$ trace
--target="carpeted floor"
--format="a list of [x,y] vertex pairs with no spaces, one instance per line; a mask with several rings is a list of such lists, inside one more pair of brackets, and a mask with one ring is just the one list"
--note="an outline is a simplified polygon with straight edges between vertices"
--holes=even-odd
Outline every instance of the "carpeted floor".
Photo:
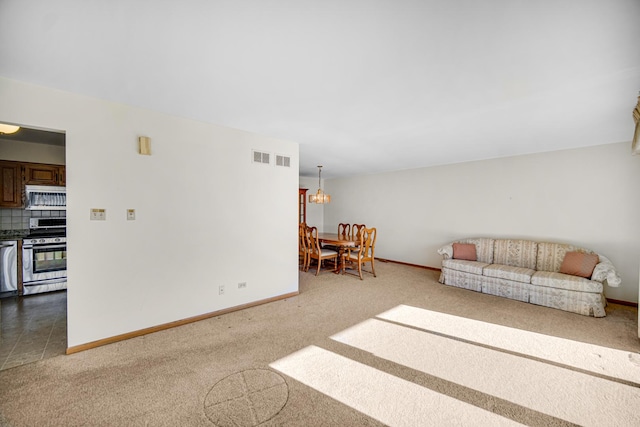
[[528,425],[537,426],[593,425],[640,426],[640,342],[637,336],[637,309],[613,304],[607,307],[607,318],[597,319],[437,284],[438,272],[396,264],[377,262],[378,278],[366,275],[365,280],[324,272],[318,277],[301,272],[299,296],[67,356],[56,357],[0,372],[0,426],[251,426],[325,426]]

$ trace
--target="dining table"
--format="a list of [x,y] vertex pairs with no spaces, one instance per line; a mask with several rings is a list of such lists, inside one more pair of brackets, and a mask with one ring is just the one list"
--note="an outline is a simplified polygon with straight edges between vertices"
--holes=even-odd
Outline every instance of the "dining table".
[[334,246],[338,248],[338,261],[336,264],[336,268],[335,273],[338,274],[341,270],[343,261],[343,256],[345,249],[352,248],[357,246],[357,241],[352,239],[341,237],[338,233],[322,232],[318,232],[318,240],[321,245],[329,245]]

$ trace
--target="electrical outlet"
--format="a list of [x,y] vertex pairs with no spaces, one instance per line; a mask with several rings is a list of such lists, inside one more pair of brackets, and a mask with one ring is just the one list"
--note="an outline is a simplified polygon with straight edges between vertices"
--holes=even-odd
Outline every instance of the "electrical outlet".
[[219,295],[223,295],[225,293],[225,289],[224,285],[220,285],[219,288]]
[[245,282],[241,282],[239,283],[238,284],[238,289],[242,289],[247,287],[247,283]]
[[105,221],[106,219],[106,209],[99,209],[94,208],[90,209],[90,220],[98,220]]

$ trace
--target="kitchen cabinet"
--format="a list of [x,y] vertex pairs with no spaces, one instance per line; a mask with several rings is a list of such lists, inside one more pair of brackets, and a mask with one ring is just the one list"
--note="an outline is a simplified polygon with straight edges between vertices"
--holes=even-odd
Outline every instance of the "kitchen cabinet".
[[66,186],[66,167],[64,166],[59,166],[58,169],[58,185],[62,186]]
[[19,208],[23,206],[22,199],[22,176],[20,162],[0,161],[0,186],[2,193],[0,199],[0,207],[11,208]]
[[0,196],[0,207],[5,208],[20,208],[24,207],[24,185],[41,185],[66,186],[66,167],[63,165],[58,165],[12,161],[4,161],[0,160],[0,189],[2,192]]
[[66,181],[65,176],[65,167],[58,165],[41,164],[31,163],[23,163],[24,171],[24,184],[29,185],[63,185]]

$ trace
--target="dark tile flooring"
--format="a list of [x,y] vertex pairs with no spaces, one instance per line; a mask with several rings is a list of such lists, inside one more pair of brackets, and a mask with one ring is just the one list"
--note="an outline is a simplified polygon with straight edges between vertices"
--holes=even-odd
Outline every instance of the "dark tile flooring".
[[3,298],[0,302],[1,329],[0,342],[0,370],[6,369],[32,362],[64,354],[67,346],[67,294],[65,290],[22,297]]

